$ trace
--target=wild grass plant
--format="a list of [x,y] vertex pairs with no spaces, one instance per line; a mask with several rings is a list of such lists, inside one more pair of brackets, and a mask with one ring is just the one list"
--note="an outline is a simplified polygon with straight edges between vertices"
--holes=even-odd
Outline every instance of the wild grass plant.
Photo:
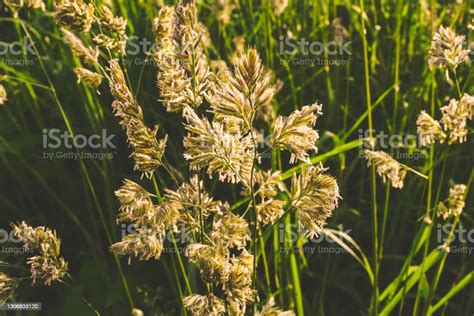
[[0,302],[41,302],[42,313],[82,315],[305,315],[470,315],[473,311],[473,228],[471,184],[473,180],[472,123],[474,108],[471,57],[473,22],[471,1],[241,1],[225,0],[193,1],[4,1],[1,8],[0,127],[2,234]]

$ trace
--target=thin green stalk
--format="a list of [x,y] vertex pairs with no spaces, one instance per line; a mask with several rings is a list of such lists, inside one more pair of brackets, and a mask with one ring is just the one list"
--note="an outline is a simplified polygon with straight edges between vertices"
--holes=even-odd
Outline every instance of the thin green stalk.
[[289,254],[290,266],[290,270],[293,287],[294,295],[294,301],[296,305],[297,315],[304,315],[303,299],[302,294],[298,266],[295,254],[292,249],[293,249],[293,243],[291,239],[292,237],[291,233],[287,228],[291,223],[291,216],[287,216],[285,220],[285,239],[287,247],[286,248],[286,253]]
[[[430,215],[432,197],[433,181],[433,174],[434,170],[433,166],[434,160],[434,143],[430,147],[429,162],[428,169],[429,167],[428,184],[428,191],[426,204],[425,217],[431,219],[431,213]],[[434,116],[435,96],[435,79],[434,72],[432,72],[431,77],[431,115]],[[424,247],[423,260],[421,265],[422,273],[424,268],[425,259],[428,253],[429,243],[429,238],[425,239]],[[421,290],[421,281],[417,288],[418,289],[413,312],[416,316],[418,309],[419,301]],[[431,235],[432,223],[429,228],[429,235]]]
[[[428,298],[423,311],[423,315],[426,315],[427,310],[431,303],[434,294],[438,285],[439,281],[439,280],[444,269],[445,262],[448,254],[449,253],[445,252],[436,272],[434,280],[430,287]],[[449,234],[447,238],[447,243],[450,244],[452,237],[459,222],[459,217],[456,217],[453,223]]]
[[[373,293],[371,310],[373,315],[377,315],[378,311],[379,292],[378,285],[379,263],[378,227],[377,204],[376,177],[376,173],[375,166],[371,166],[371,180],[373,212],[372,216],[373,222],[373,248],[374,272]],[[364,64],[365,90],[366,96],[366,103],[368,115],[368,119],[369,135],[370,139],[373,139],[373,126],[372,111],[371,98],[370,79],[369,68],[368,45],[366,35],[366,28],[364,16],[365,15],[364,0],[360,0],[362,33]],[[370,142],[372,149],[374,149],[374,142]]]
[[388,216],[388,212],[390,196],[390,191],[391,185],[390,181],[388,181],[386,189],[385,198],[384,209],[383,213],[382,226],[380,246],[379,257],[379,261],[380,263],[383,257],[383,251],[385,236],[387,220]]

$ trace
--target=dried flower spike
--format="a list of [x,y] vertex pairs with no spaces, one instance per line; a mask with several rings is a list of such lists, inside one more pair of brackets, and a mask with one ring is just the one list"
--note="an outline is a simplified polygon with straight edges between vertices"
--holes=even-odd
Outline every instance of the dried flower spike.
[[5,274],[0,272],[0,305],[3,305],[8,298],[12,295],[20,283],[18,279],[12,278]]
[[446,135],[443,131],[439,122],[435,120],[428,114],[423,110],[418,117],[416,122],[418,135],[420,136],[420,142],[422,146],[426,146],[432,144],[434,144],[437,140],[441,143],[445,142]]
[[403,182],[406,175],[407,171],[405,167],[399,163],[388,154],[381,151],[377,151],[365,150],[365,156],[368,162],[368,166],[372,165],[376,167],[378,175],[382,177],[384,182],[386,182],[387,178],[390,180],[392,187],[401,189],[403,186]]
[[450,134],[449,139],[449,144],[457,142],[462,143],[466,141],[468,132],[467,127],[467,120],[470,114],[470,109],[461,102],[455,99],[451,99],[448,105],[441,108],[442,116],[441,122],[445,131],[449,130]]
[[298,177],[295,173],[292,179],[291,195],[292,206],[296,211],[300,225],[306,235],[311,236],[319,235],[327,220],[332,214],[337,205],[340,198],[338,185],[335,178],[325,173],[326,169],[319,165],[315,166],[304,167]]
[[56,237],[56,232],[44,227],[38,227],[34,228],[28,225],[24,221],[17,225],[12,225],[14,230],[15,236],[21,240],[24,244],[25,248],[34,250],[38,252],[38,255],[28,258],[27,262],[31,267],[31,274],[34,284],[37,279],[43,280],[45,285],[50,285],[52,281],[60,279],[66,274],[68,267],[67,263],[62,256],[60,258],[60,240]]
[[442,217],[444,219],[449,218],[447,217],[454,216],[459,217],[461,214],[465,206],[465,202],[467,191],[466,193],[467,187],[463,184],[457,184],[452,188],[450,190],[450,194],[448,200],[448,208],[442,202],[438,205],[437,212],[438,217]]
[[201,278],[207,283],[218,282],[226,278],[229,262],[228,264],[229,250],[225,248],[207,245],[198,243],[194,243],[187,246],[185,254],[191,262],[193,262],[199,266]]
[[122,17],[118,17],[114,16],[110,8],[104,5],[102,8],[102,12],[101,16],[99,20],[99,25],[104,28],[104,30],[110,32],[119,37],[124,37],[127,25],[127,20]]
[[272,8],[276,16],[280,16],[288,6],[288,0],[272,0],[271,2]]
[[209,101],[214,112],[220,117],[233,117],[243,120],[247,129],[251,130],[253,120],[256,112],[259,107],[264,107],[272,101],[275,92],[275,88],[271,83],[271,76],[269,72],[264,69],[259,55],[255,49],[249,49],[246,53],[242,54],[235,66],[233,75],[229,70],[220,73],[213,94],[209,97]]
[[191,312],[192,315],[197,316],[205,315],[208,316],[214,316],[223,315],[225,312],[225,306],[224,302],[213,294],[203,295],[193,294],[188,296],[183,299],[183,304],[185,309]]
[[124,75],[116,59],[109,61],[110,83],[110,89],[115,99],[112,105],[117,116],[121,117],[121,124],[126,131],[128,141],[130,145],[134,150],[132,156],[135,161],[135,165],[134,169],[141,172],[145,176],[150,177],[155,170],[162,164],[162,157],[166,146],[167,136],[159,141],[156,138],[159,126],[157,125],[152,129],[146,126],[144,122],[142,110],[129,89],[125,81]]
[[131,180],[125,179],[121,188],[115,192],[115,194],[120,203],[120,212],[117,218],[117,222],[133,222],[140,225],[151,223],[155,220],[156,212],[149,193],[141,186]]
[[98,64],[98,58],[99,52],[96,46],[95,49],[85,46],[83,42],[75,35],[71,32],[64,28],[60,28],[61,32],[63,36],[65,42],[70,46],[72,50],[74,55],[88,64],[93,65]]
[[233,183],[241,182],[248,185],[247,183],[250,176],[254,155],[254,148],[250,135],[242,135],[238,132],[232,134],[225,131],[224,125],[218,122],[210,123],[206,118],[200,119],[196,113],[190,108],[186,108],[183,113],[187,123],[185,126],[189,133],[184,140],[184,146],[186,149],[184,156],[186,160],[190,161],[190,170],[197,170],[205,168],[211,178],[213,173],[217,173],[220,181],[227,181]]
[[163,240],[162,231],[158,230],[154,227],[149,228],[145,226],[139,228],[135,233],[127,235],[120,241],[109,247],[111,251],[119,255],[129,255],[129,264],[133,256],[140,260],[159,259],[163,249]]
[[460,64],[469,60],[469,50],[463,48],[465,36],[458,35],[450,28],[441,26],[433,36],[429,52],[429,57],[428,62],[431,69],[436,65],[454,71]]
[[202,36],[200,32],[200,25],[197,19],[196,4],[192,1],[181,1],[174,10],[166,6],[161,9],[159,14],[159,18],[155,20],[154,27],[157,37],[161,44],[156,55],[156,59],[159,70],[157,81],[161,96],[161,100],[164,104],[168,111],[181,111],[187,106],[195,108],[200,106],[210,87],[210,71],[206,55],[204,54]]
[[238,215],[232,213],[228,204],[223,204],[221,213],[216,213],[211,238],[215,244],[227,248],[235,247],[239,249],[244,249],[247,243],[251,238],[248,224],[246,220]]
[[255,316],[293,316],[296,314],[292,311],[283,311],[279,308],[276,306],[274,297],[271,297],[264,306],[263,306],[261,311],[257,312]]
[[252,254],[245,250],[243,250],[241,254],[230,259],[230,264],[223,288],[225,291],[227,301],[229,305],[229,314],[234,315],[245,315],[246,307],[249,304],[254,302],[256,298],[256,291],[252,287],[252,279],[253,263],[254,259]]
[[16,18],[18,17],[18,13],[21,8],[25,6],[35,9],[39,9],[43,11],[45,10],[45,5],[43,1],[41,0],[4,0],[3,3],[4,3],[6,8],[12,12],[14,17]]
[[102,80],[103,77],[99,74],[82,67],[77,67],[73,69],[77,77],[78,83],[82,81],[91,87],[97,89],[100,84],[101,84]]
[[210,214],[220,211],[221,207],[221,202],[213,200],[205,190],[203,181],[198,179],[198,175],[194,175],[190,179],[189,183],[184,183],[175,191],[169,189],[165,189],[166,194],[164,195],[164,199],[169,208],[173,208],[179,214],[179,222],[185,225],[185,229],[188,227],[193,230],[197,230],[201,228],[202,221],[206,219]]
[[82,33],[86,33],[90,31],[94,18],[94,6],[91,4],[86,4],[81,0],[60,0],[55,3],[54,8],[54,16],[58,19],[60,26],[67,26],[74,30],[78,31]]
[[1,83],[0,86],[0,105],[6,104],[5,103],[5,101],[9,100],[7,98],[7,93],[3,85]]
[[470,120],[472,120],[474,116],[474,97],[466,93],[465,92],[460,101],[459,108],[459,112],[463,113],[467,113],[467,118]]
[[309,157],[307,151],[312,150],[317,151],[316,142],[319,138],[319,134],[312,127],[315,123],[317,118],[322,114],[322,105],[316,103],[312,105],[304,106],[301,110],[297,110],[291,113],[289,117],[278,116],[275,122],[271,139],[272,145],[277,148],[285,149],[291,152],[290,163],[294,163],[298,159],[309,163]]

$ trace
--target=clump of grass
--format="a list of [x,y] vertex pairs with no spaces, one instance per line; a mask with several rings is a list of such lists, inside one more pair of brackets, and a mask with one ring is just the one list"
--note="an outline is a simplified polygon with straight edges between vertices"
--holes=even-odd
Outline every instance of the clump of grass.
[[[15,25],[14,32],[40,38],[39,47],[57,37],[68,44],[75,58],[63,53],[60,68],[37,52],[39,73],[23,71],[0,65],[9,75],[0,77],[8,86],[8,107],[3,107],[11,130],[20,135],[31,130],[30,114],[41,129],[50,122],[40,106],[50,95],[70,133],[74,126],[108,127],[104,115],[114,112],[124,130],[139,181],[116,170],[116,162],[80,164],[85,205],[99,214],[103,227],[95,227],[96,213],[92,213],[87,253],[98,247],[98,258],[107,259],[96,244],[104,230],[112,253],[145,261],[160,267],[157,279],[169,275],[177,308],[195,315],[248,314],[260,315],[333,314],[362,309],[373,315],[403,314],[411,307],[414,314],[433,314],[441,309],[460,314],[472,304],[458,294],[473,281],[469,259],[463,255],[461,269],[449,258],[454,234],[460,225],[470,224],[468,195],[473,176],[457,168],[467,162],[474,104],[467,65],[469,55],[462,26],[467,24],[466,5],[441,7],[435,0],[419,6],[401,1],[344,3],[338,1],[304,4],[277,0],[266,3],[213,0],[205,3],[184,0],[176,5],[138,6],[135,2],[117,3],[115,7],[75,0],[55,2],[52,15],[61,28],[41,38],[44,27],[34,30],[33,9],[46,9],[42,1],[4,1],[16,19],[1,20]],[[351,63],[341,67],[325,65],[307,69],[278,62],[277,52],[285,39],[316,38],[353,41]],[[82,215],[78,220],[62,190],[55,191],[48,186],[49,167],[43,172],[23,152],[2,137],[0,155],[10,178],[24,186],[38,184],[80,228],[90,227]],[[51,230],[38,228],[45,245],[30,262],[29,278],[45,283],[64,282],[68,266],[59,254],[59,241]],[[427,154],[428,160],[404,163],[394,156],[403,149],[377,150],[374,127],[403,135],[418,130],[421,146],[407,152]],[[152,29],[159,45],[145,57],[157,65],[157,91],[151,82],[156,70],[129,66],[126,54],[127,38],[148,28],[156,11]],[[307,240],[328,235],[366,271],[368,280],[359,277],[359,270],[343,255],[312,255],[304,251]],[[65,66],[77,75],[82,107],[62,106],[60,89],[56,90],[50,71],[63,80]],[[367,176],[350,150],[362,144],[362,139],[351,141],[352,133],[368,121],[370,149],[365,151],[371,174],[370,193],[365,193]],[[134,301],[155,311],[157,303],[145,293],[131,293],[117,258],[116,263],[134,316],[143,314]],[[17,289],[20,280],[13,273],[0,274],[0,303]],[[115,216],[121,227],[132,223],[136,230],[118,240],[108,232]],[[445,243],[432,245],[434,226],[439,223],[452,224]],[[151,269],[128,268],[127,274],[136,290],[137,275],[152,275]],[[13,197],[2,197],[8,207],[27,204],[33,194],[16,203]],[[372,236],[373,260],[369,261],[364,253],[369,232]],[[37,183],[8,171],[13,169],[30,171]],[[350,225],[351,235],[331,228],[335,222]],[[98,97],[107,81],[114,100],[110,109],[105,91]],[[110,198],[114,189],[120,205],[118,215]],[[6,91],[0,84],[0,105],[7,101]],[[114,175],[125,179],[118,190],[112,180]],[[292,225],[300,228],[295,238],[285,229]],[[330,157],[331,175],[321,163]],[[368,203],[373,206],[370,225],[366,211]],[[62,87],[69,95],[71,80],[65,80]],[[189,232],[189,240],[176,239],[176,235]],[[381,176],[386,186],[382,191],[375,175]],[[439,202],[449,183],[449,198]],[[406,176],[411,171],[427,181]],[[37,11],[37,16],[46,19],[51,16]],[[37,230],[22,224],[24,232]],[[87,118],[75,115],[84,109]],[[438,27],[446,19],[450,27]],[[428,103],[429,110],[415,105]],[[21,164],[21,168],[10,168],[13,163]],[[365,111],[357,106],[366,101]],[[438,79],[438,67],[445,75]],[[400,236],[400,226],[408,232]]]

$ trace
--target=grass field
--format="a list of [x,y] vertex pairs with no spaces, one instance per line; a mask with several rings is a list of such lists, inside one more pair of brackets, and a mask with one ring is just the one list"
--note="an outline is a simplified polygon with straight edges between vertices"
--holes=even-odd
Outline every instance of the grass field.
[[278,0],[114,1],[0,1],[0,303],[40,303],[43,315],[468,315],[474,314],[474,281],[473,152],[474,74],[471,63],[474,35],[474,8],[472,0],[447,1],[367,0]]

